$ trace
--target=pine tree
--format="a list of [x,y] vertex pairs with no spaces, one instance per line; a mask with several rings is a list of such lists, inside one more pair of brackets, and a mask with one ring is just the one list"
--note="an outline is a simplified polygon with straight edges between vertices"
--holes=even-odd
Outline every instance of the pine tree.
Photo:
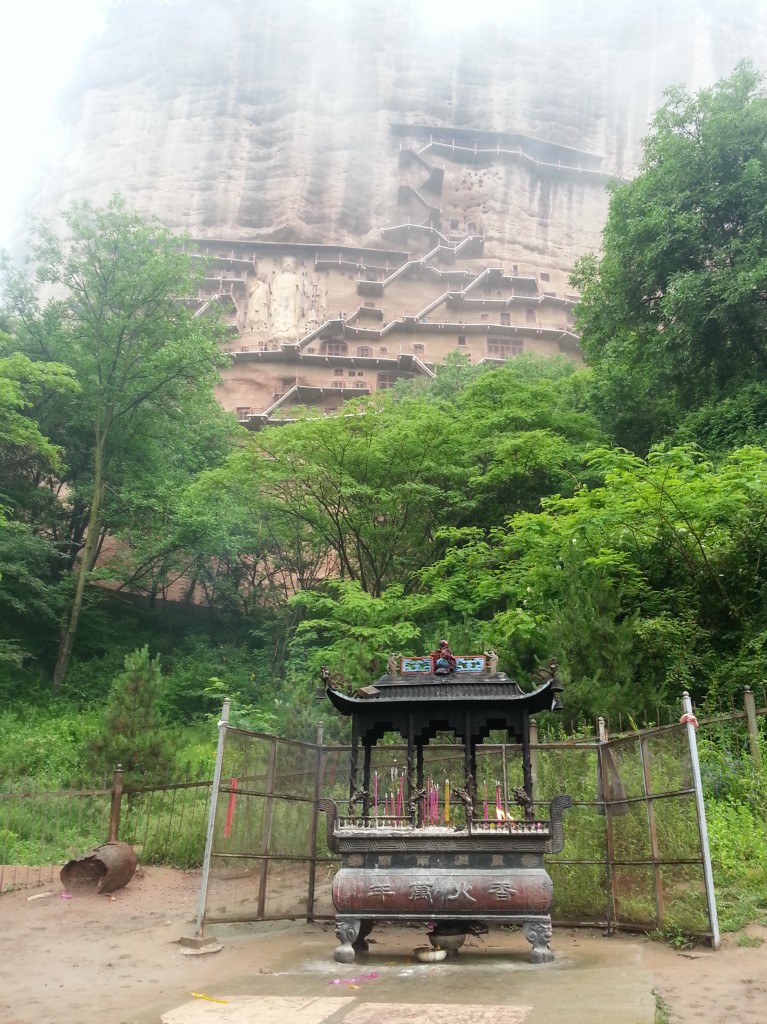
[[142,776],[163,774],[171,762],[173,753],[173,744],[167,734],[158,704],[162,686],[160,656],[150,657],[148,645],[125,656],[124,670],[115,676],[106,705],[101,732],[92,743],[92,759],[98,768],[110,768],[119,763],[126,772]]

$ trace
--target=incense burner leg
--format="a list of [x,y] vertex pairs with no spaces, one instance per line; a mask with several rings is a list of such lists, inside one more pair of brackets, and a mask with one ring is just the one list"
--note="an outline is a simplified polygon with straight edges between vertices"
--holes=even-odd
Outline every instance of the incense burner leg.
[[334,953],[335,962],[351,964],[355,962],[355,945],[358,939],[363,922],[358,918],[336,918],[335,933],[340,943]]
[[526,939],[533,946],[528,960],[533,964],[552,962],[556,957],[549,947],[552,936],[551,918],[547,917],[523,921],[523,932]]
[[355,952],[369,952],[369,946],[366,940],[368,935],[372,932],[375,922],[368,919],[362,919],[358,936],[352,943],[352,947]]

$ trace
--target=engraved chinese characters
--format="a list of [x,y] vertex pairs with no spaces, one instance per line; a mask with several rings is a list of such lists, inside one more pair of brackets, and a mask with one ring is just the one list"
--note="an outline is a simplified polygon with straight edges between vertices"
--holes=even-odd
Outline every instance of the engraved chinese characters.
[[550,909],[553,891],[552,882],[544,870],[518,869],[507,874],[485,869],[436,872],[432,870],[412,868],[406,871],[392,871],[341,869],[334,881],[334,901],[339,912],[362,915],[365,908],[396,914],[431,912],[454,915],[478,913],[497,914],[515,913],[523,910],[533,914],[547,913]]

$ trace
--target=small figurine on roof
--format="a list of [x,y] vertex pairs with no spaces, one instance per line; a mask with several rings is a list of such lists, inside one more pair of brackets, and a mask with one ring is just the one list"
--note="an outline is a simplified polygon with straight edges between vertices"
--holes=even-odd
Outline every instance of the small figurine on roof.
[[439,641],[439,646],[435,651],[431,652],[432,668],[433,674],[438,675],[447,675],[455,672],[456,664],[456,660],[451,651],[447,640],[444,639]]

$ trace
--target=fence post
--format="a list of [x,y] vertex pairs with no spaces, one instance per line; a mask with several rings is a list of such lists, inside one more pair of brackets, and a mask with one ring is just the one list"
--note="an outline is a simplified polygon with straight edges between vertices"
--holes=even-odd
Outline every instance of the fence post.
[[613,922],[617,923],[619,907],[617,885],[614,862],[615,856],[612,813],[610,797],[611,793],[609,773],[606,764],[606,759],[602,753],[602,745],[607,743],[607,731],[604,718],[600,716],[597,721],[598,737],[597,755],[605,818],[605,858],[607,898],[606,903],[606,929],[608,934],[612,934],[615,929]]
[[749,686],[746,686],[744,693],[744,702],[746,714],[749,744],[752,759],[755,765],[759,767],[761,763],[760,739],[757,722],[755,702],[755,696]]
[[539,737],[538,724],[535,719],[530,719],[529,725],[530,747],[531,795],[531,799],[535,802],[538,779],[538,762],[539,753],[537,747],[539,743]]
[[318,723],[316,729],[316,736],[315,741],[316,751],[314,787],[314,797],[312,807],[312,814],[310,826],[309,847],[311,857],[307,901],[307,922],[312,922],[314,918],[314,907],[317,861],[317,842],[319,807],[319,801],[322,791],[323,759],[323,739],[324,729],[322,723]]
[[196,923],[196,936],[201,937],[203,933],[208,881],[219,790],[222,771],[223,756],[230,709],[230,701],[228,697],[223,703],[221,718],[218,724],[218,739],[216,759],[210,800],[205,850],[202,871]]
[[121,802],[123,786],[123,770],[121,764],[118,763],[114,771],[111,799],[108,840],[110,842],[119,840],[119,831],[121,812]]
[[683,711],[682,722],[686,725],[693,778],[705,884],[713,949],[719,949],[720,939],[715,894],[706,820],[705,809],[698,753],[696,732],[697,722],[693,714],[691,701],[688,691],[683,691]]

